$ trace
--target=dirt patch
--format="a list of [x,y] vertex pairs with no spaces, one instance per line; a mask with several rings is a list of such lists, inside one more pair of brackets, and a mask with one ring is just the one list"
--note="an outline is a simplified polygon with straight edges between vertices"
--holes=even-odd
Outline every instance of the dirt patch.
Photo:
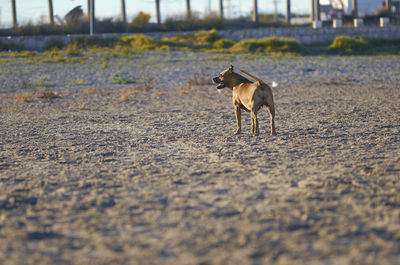
[[[265,78],[266,82],[278,81],[281,85],[275,90],[277,137],[269,136],[269,118],[266,110],[259,113],[260,137],[250,135],[250,118],[244,112],[242,134],[234,137],[235,123],[231,99],[219,93],[203,79],[203,74],[213,76],[224,69],[225,62],[205,62],[192,58],[189,64],[186,54],[178,54],[168,67],[148,68],[152,89],[136,89],[135,84],[115,85],[110,78],[103,86],[88,73],[80,77],[87,85],[81,89],[65,87],[66,81],[49,75],[58,97],[49,100],[32,96],[26,101],[13,96],[21,91],[6,92],[7,87],[2,87],[0,121],[0,253],[0,264],[86,264],[306,264],[395,264],[399,262],[400,234],[400,140],[399,77],[382,70],[383,81],[372,80],[370,72],[377,71],[376,64],[399,70],[399,62],[390,58],[379,58],[375,65],[364,64],[369,58],[337,57],[334,63],[328,63],[323,59],[305,57],[291,60],[261,58],[246,64],[248,71]],[[112,61],[106,71],[124,71],[123,58]],[[363,74],[349,73],[353,67],[343,65],[362,64]],[[33,78],[31,65],[15,65],[28,73],[26,78]],[[196,82],[192,69],[201,68],[202,80]],[[137,59],[135,64],[148,63],[154,54]],[[305,71],[298,81],[294,78],[301,68],[316,70]],[[55,65],[58,70],[73,71],[67,66]],[[242,56],[232,62],[244,65]],[[329,69],[342,65],[334,74]],[[136,92],[123,98],[131,89]]]

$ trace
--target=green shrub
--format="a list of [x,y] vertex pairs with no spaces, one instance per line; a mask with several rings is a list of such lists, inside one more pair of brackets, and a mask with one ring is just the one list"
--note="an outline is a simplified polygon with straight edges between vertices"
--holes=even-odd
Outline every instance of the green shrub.
[[201,31],[197,32],[192,35],[191,41],[195,42],[201,45],[211,45],[216,41],[222,37],[217,33],[216,29],[211,29],[213,30],[205,31]]
[[83,37],[80,37],[73,40],[73,42],[77,44],[79,48],[87,49],[91,47],[113,47],[119,40],[116,38],[110,38],[94,37],[90,36],[86,37],[87,36]]
[[214,43],[222,37],[213,29],[209,31],[200,31],[193,34],[180,35],[169,37],[165,37],[161,39],[160,44],[163,45],[169,46],[170,48],[184,50],[189,50],[203,48],[212,48]]
[[58,56],[62,53],[61,52],[57,47],[53,47],[53,48],[48,49],[43,52],[43,55],[48,56]]
[[212,47],[215,49],[224,49],[232,47],[235,43],[234,41],[223,38],[223,39],[216,40],[213,44]]
[[145,13],[141,11],[133,18],[131,25],[137,27],[142,27],[142,28],[147,26],[149,22],[151,17],[150,14]]
[[350,54],[351,53],[363,53],[367,52],[370,48],[370,44],[364,39],[360,37],[361,38],[353,38],[346,36],[339,36],[334,39],[334,40],[330,45],[329,44],[328,51],[332,51],[334,52]]
[[143,34],[136,34],[138,35],[134,35],[126,36],[122,37],[121,40],[122,45],[128,45],[135,50],[140,51],[148,50],[152,50],[156,48],[157,44],[157,42],[152,39],[153,38],[148,37]]
[[114,75],[112,78],[112,84],[120,84],[124,85],[127,84],[131,84],[135,83],[135,81],[128,78],[117,75]]
[[11,53],[11,57],[18,58],[33,57],[38,55],[38,52],[36,51],[22,51],[20,52],[15,52]]
[[82,55],[83,51],[80,47],[79,47],[77,42],[73,42],[69,44],[68,44],[65,49],[65,54],[69,56],[78,56]]
[[265,50],[267,53],[270,52],[290,52],[297,53],[301,51],[301,47],[300,43],[296,40],[295,39],[281,38],[272,37],[268,38],[262,39],[259,41],[265,46]]
[[246,40],[242,40],[233,45],[230,49],[231,52],[240,53],[247,53],[264,52],[265,48],[258,40],[254,39],[244,39]]
[[297,40],[293,39],[282,38],[270,37],[271,38],[255,39],[250,39],[242,40],[234,44],[230,49],[231,52],[242,53],[274,53],[278,52],[285,53],[299,53],[301,50],[301,44]]

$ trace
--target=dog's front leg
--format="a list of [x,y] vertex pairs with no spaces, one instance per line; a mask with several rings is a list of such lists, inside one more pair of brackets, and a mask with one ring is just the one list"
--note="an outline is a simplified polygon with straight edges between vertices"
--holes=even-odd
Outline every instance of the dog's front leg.
[[235,133],[235,135],[236,135],[241,133],[241,110],[239,106],[235,104],[234,107],[236,120],[237,122],[237,129]]

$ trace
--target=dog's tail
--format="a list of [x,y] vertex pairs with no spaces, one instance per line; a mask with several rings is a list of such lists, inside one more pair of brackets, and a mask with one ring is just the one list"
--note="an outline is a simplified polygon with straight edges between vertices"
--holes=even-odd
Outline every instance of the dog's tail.
[[240,71],[253,79],[259,82],[260,84],[265,85],[267,84],[259,78],[245,71],[240,69]]

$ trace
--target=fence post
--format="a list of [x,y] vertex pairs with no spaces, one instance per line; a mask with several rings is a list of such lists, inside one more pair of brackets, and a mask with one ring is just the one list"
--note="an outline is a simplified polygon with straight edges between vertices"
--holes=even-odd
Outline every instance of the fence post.
[[16,6],[15,0],[11,0],[12,17],[13,21],[13,27],[16,28],[18,27],[17,21]]
[[52,0],[48,0],[49,17],[49,18],[51,26],[52,25],[54,25],[54,20],[53,9],[53,5]]
[[126,23],[126,13],[125,4],[125,0],[121,0],[121,14],[123,23]]
[[315,19],[315,0],[311,0],[311,10],[310,14],[311,24]]
[[157,24],[161,24],[160,13],[160,0],[156,0],[155,3],[156,1],[156,16]]
[[352,14],[354,18],[357,18],[358,16],[358,1],[356,0],[352,0]]
[[315,0],[314,7],[315,8],[314,15],[314,20],[320,21],[320,5],[319,0]]
[[253,0],[253,8],[252,21],[256,23],[258,23],[258,9],[257,0]]
[[290,6],[291,4],[290,0],[286,0],[286,22],[289,26],[291,23],[291,10]]
[[219,10],[220,18],[221,18],[225,17],[223,15],[223,0],[219,0]]
[[187,14],[186,16],[188,20],[189,19],[191,18],[191,13],[190,0],[186,0]]
[[90,0],[90,13],[89,11],[90,15],[90,35],[92,35],[96,33],[95,26],[95,2],[94,0]]

